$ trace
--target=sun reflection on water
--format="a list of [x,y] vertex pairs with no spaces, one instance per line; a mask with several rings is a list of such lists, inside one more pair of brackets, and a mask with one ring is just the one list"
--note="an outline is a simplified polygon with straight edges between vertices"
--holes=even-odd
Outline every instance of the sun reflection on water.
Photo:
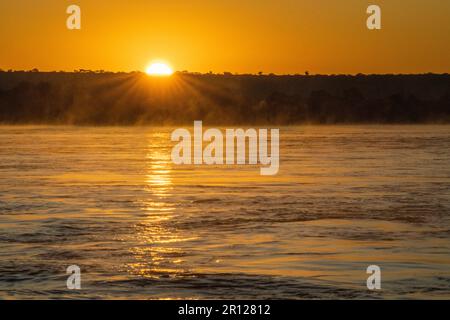
[[148,149],[146,157],[145,183],[144,188],[146,196],[139,203],[141,208],[146,214],[144,218],[134,226],[135,245],[130,250],[135,260],[127,265],[130,274],[147,278],[176,277],[186,272],[183,257],[186,252],[177,244],[196,239],[192,236],[183,236],[172,223],[176,216],[175,203],[173,192],[174,188],[172,176],[172,167],[169,145],[165,145],[167,137],[157,134],[152,134],[149,139]]

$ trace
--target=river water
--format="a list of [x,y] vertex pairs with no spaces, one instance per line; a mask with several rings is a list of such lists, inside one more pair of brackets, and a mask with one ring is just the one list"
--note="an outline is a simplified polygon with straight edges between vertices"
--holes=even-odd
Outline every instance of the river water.
[[[299,299],[310,298],[364,299],[397,298],[450,298],[450,126],[375,126],[304,126],[280,128],[280,170],[277,176],[260,176],[259,166],[179,166],[172,163],[170,134],[173,128],[119,127],[0,126],[0,298],[12,299],[83,298],[188,299],[279,298]],[[381,290],[371,292],[366,286],[368,265],[381,267]],[[68,290],[66,268],[75,264],[81,268],[81,291]]]

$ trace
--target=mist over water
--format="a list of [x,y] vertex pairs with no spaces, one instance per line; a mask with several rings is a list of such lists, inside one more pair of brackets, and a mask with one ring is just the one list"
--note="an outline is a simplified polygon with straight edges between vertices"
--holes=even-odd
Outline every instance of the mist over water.
[[140,73],[98,73],[90,71],[73,73],[57,72],[0,72],[0,124],[115,125],[190,125],[196,120],[202,120],[211,125],[235,126],[245,124],[251,126],[271,126],[313,124],[416,124],[420,123],[435,124],[450,124],[450,74],[398,75],[314,75],[310,76],[292,75],[250,75],[177,73],[170,77],[153,77]]
[[[0,298],[136,298],[140,299],[221,298],[450,298],[450,126],[400,126],[301,126],[280,128],[280,170],[277,176],[260,176],[258,166],[177,166],[172,164],[170,134],[173,128],[125,127],[0,126]],[[380,265],[382,272],[382,291],[372,292],[366,289],[366,267],[372,264]],[[66,289],[66,267],[75,264],[81,267],[83,289],[76,292]]]

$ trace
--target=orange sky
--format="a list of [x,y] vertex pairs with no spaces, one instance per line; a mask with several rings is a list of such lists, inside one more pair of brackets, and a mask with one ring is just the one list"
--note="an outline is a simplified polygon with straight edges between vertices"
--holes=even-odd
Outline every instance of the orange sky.
[[[16,0],[0,2],[0,69],[26,69],[37,68],[44,70],[102,69],[116,71],[144,70],[150,61],[160,58],[169,61],[175,70],[251,73],[262,71],[268,73],[303,73],[306,69],[312,73],[395,73],[450,72],[450,1],[434,0],[341,0],[192,0],[188,1],[176,0],[73,0]],[[366,9],[369,4],[379,4],[382,9],[382,31],[369,31],[366,27]],[[78,4],[82,11],[82,31],[71,31],[66,28],[66,7],[71,4]]]

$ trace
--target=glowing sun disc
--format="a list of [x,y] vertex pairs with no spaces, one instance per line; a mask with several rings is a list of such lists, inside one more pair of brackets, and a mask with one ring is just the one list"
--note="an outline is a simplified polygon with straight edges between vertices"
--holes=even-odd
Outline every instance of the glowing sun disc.
[[148,75],[157,76],[169,76],[173,74],[173,70],[172,69],[168,64],[161,62],[156,62],[151,64],[147,67],[146,72]]

